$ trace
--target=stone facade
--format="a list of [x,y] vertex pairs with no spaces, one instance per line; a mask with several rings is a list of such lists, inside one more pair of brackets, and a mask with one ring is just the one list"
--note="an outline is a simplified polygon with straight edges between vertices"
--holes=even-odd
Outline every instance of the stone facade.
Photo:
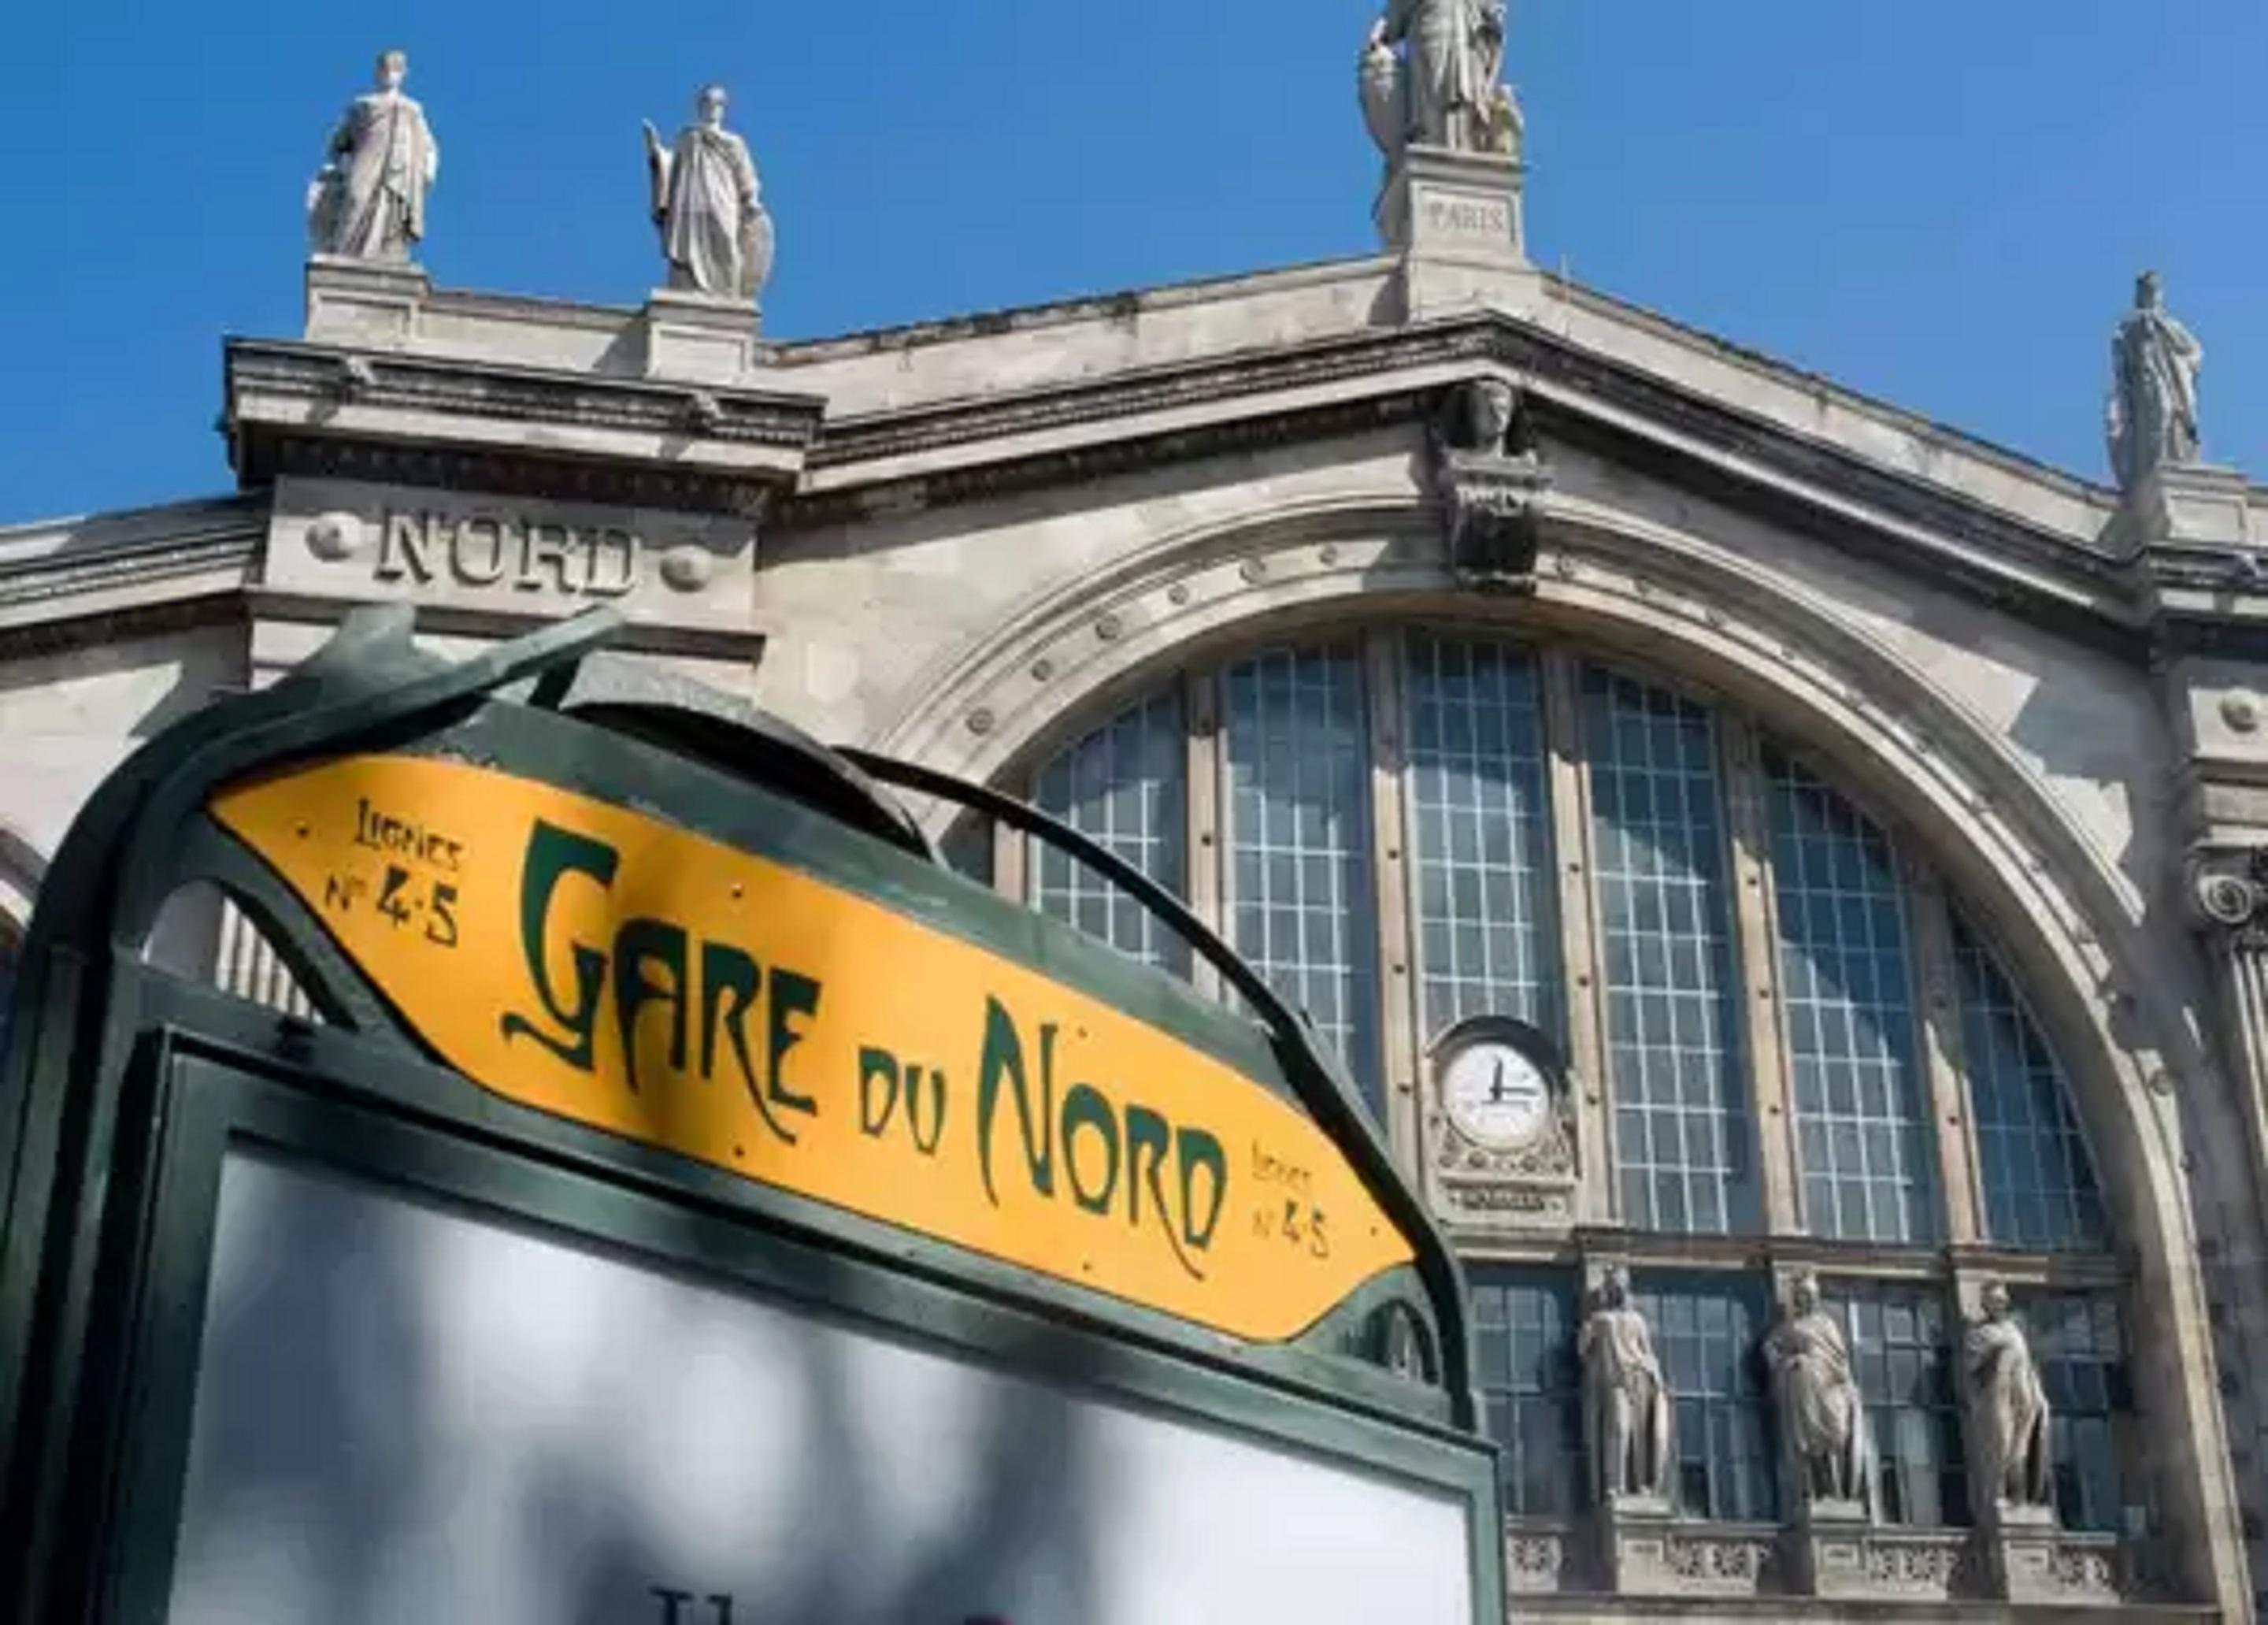
[[[0,530],[0,933],[19,927],[55,843],[89,789],[154,727],[216,693],[271,681],[360,602],[409,601],[437,644],[460,649],[600,602],[626,612],[625,648],[652,672],[749,700],[817,735],[1020,789],[1050,753],[1158,672],[1289,632],[1438,622],[1549,639],[1640,663],[1808,744],[1931,860],[1932,881],[1989,915],[2066,1069],[2114,1222],[2148,1419],[2132,1466],[2147,1523],[2129,1532],[1909,1530],[1874,1522],[1713,1523],[1652,1509],[1510,1527],[1507,1565],[1522,1610],[1565,1619],[1815,1619],[1822,1596],[1851,1618],[2251,1618],[2268,1575],[2268,1419],[2253,1393],[2268,1326],[2268,489],[2214,468],[2164,467],[2122,498],[1535,270],[1522,256],[1513,160],[1418,151],[1391,180],[1388,255],[807,343],[760,336],[753,316],[657,298],[640,309],[574,307],[434,288],[414,266],[313,262],[303,336],[229,345],[225,431],[239,495]],[[1489,1156],[1452,1144],[1416,1066],[1386,1079],[1392,1139],[1474,1254],[1602,1264],[1629,1252],[1602,1148],[1612,1134],[1596,1040],[1579,1040],[1540,1147]],[[1766,1140],[1763,1232],[1682,1243],[1692,1261],[1809,1262],[1786,1150]],[[1437,432],[1454,391],[1486,380],[1516,394],[1528,441],[1469,465]],[[1989,1275],[2055,1285],[2057,1273],[1990,1245],[1963,1187],[1938,1263],[1967,1301]],[[229,915],[197,925],[184,952],[255,996],[287,999]],[[1502,535],[1479,570],[1457,541],[1472,502]],[[1939,1066],[1940,1119],[1959,1129],[1959,1078]],[[1381,863],[1403,861],[1395,809],[1381,809]],[[1021,853],[1002,842],[998,883],[1020,884]],[[1745,893],[1739,932],[1767,929]]]

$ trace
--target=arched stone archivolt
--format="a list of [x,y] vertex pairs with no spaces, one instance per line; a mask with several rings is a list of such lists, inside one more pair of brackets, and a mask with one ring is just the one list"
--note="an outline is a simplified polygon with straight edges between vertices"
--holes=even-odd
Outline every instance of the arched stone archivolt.
[[924,684],[921,698],[879,741],[880,748],[986,781],[1032,763],[1107,712],[1112,700],[1213,653],[1336,626],[1444,617],[1572,645],[1745,710],[1807,748],[1917,844],[1982,917],[2012,964],[2069,1074],[2139,1296],[2135,1307],[2156,1335],[2137,1342],[2138,1372],[2183,1437],[2173,1459],[2197,1464],[2160,1486],[2169,1525],[2194,1532],[2183,1567],[2204,1595],[2239,1595],[2242,1547],[2213,1365],[2198,1227],[2187,1197],[2183,1164],[2204,1149],[2185,1136],[2178,1089],[2204,1087],[2213,1065],[2183,1016],[2185,941],[2060,807],[2036,771],[1960,700],[1811,591],[1697,536],[1583,502],[1551,498],[1533,592],[1506,598],[1458,591],[1446,567],[1437,514],[1408,497],[1278,510],[1247,525],[1172,537],[1103,573],[1036,600]]

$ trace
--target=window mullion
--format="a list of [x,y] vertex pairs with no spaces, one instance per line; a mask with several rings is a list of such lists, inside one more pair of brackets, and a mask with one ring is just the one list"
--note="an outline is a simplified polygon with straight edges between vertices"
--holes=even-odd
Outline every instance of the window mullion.
[[1914,1002],[1918,1053],[1925,1058],[1948,1240],[1956,1245],[1983,1240],[1981,1186],[1963,1060],[1962,1024],[1949,915],[1942,884],[1900,850],[1913,943],[1915,986],[1924,991]]
[[[1028,907],[1037,906],[1036,872],[1034,838],[1008,823],[996,820],[992,824],[993,881],[995,891]],[[1029,805],[1035,789],[1033,773],[1020,769],[1000,780],[996,788]]]
[[1602,938],[1592,838],[1591,798],[1587,754],[1581,747],[1577,664],[1572,656],[1555,648],[1539,654],[1543,689],[1551,855],[1558,886],[1557,909],[1570,1085],[1576,1119],[1582,1187],[1578,1209],[1587,1222],[1611,1222],[1619,1213],[1602,984],[1597,946]]
[[1380,1033],[1381,1089],[1389,1138],[1405,1168],[1418,1166],[1423,1143],[1415,1083],[1420,1062],[1410,925],[1411,912],[1404,792],[1407,779],[1400,656],[1403,639],[1397,631],[1373,627],[1363,639],[1368,713],[1373,853],[1382,1017]]
[[1755,1126],[1767,1228],[1773,1234],[1796,1234],[1803,1229],[1802,1198],[1784,1016],[1770,840],[1761,781],[1756,730],[1749,718],[1720,710],[1719,719],[1738,961],[1752,1122]]
[[[1223,766],[1218,671],[1208,668],[1188,676],[1184,685],[1187,763],[1185,786],[1187,904],[1194,913],[1226,941],[1230,934],[1225,903],[1226,842],[1223,837]],[[1197,957],[1193,963],[1193,984],[1202,996],[1219,1000],[1223,991],[1219,971],[1208,961]]]

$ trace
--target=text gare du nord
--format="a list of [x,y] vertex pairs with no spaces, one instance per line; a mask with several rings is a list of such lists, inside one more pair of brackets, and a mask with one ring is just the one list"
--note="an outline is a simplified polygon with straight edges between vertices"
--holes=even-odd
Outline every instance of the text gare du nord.
[[[519,912],[525,965],[543,1018],[512,1012],[500,1018],[505,1039],[529,1038],[581,1071],[595,1071],[595,1038],[609,1003],[632,1091],[657,1081],[640,1045],[640,1017],[652,1007],[666,1011],[666,1065],[672,1075],[688,1072],[698,1012],[698,1077],[712,1081],[723,1051],[768,1130],[784,1144],[798,1143],[795,1119],[820,1114],[819,1097],[794,1087],[787,1059],[821,1011],[822,983],[783,964],[764,965],[736,942],[696,935],[676,920],[642,916],[622,919],[607,947],[567,938],[574,986],[564,992],[554,985],[547,954],[556,924],[553,904],[563,881],[578,875],[611,890],[622,863],[613,845],[537,819],[524,856]],[[999,1206],[995,1157],[1004,1105],[1012,1113],[1020,1156],[1012,1165],[1036,1193],[1105,1216],[1122,1202],[1129,1224],[1154,1223],[1189,1275],[1204,1279],[1198,1259],[1210,1249],[1228,1195],[1229,1161],[1217,1135],[1131,1100],[1119,1107],[1094,1084],[1076,1081],[1057,1094],[1057,1023],[1038,1024],[1034,1067],[1015,1018],[999,998],[988,994],[976,1069],[976,1149],[986,1198]],[[870,1137],[887,1134],[902,1112],[906,1136],[919,1155],[936,1156],[954,1116],[948,1073],[938,1067],[902,1062],[893,1048],[868,1043],[858,1049],[860,1127]],[[762,1077],[747,1025],[762,1008]]]

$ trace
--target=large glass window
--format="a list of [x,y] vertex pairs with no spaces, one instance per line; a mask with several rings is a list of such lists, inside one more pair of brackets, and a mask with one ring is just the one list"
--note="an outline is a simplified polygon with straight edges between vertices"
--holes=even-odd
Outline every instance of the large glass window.
[[1471,1285],[1479,1385],[1489,1431],[1500,1445],[1499,1466],[1507,1512],[1562,1518],[1577,1511],[1585,1498],[1580,1368],[1575,1355],[1576,1307],[1572,1277],[1565,1272],[1495,1267],[1474,1270]]
[[1877,827],[1777,747],[1763,751],[1782,983],[1781,1004],[1795,1097],[1805,1218],[1813,1233],[1851,1241],[1927,1242],[1940,1234],[1933,1140],[1916,1041],[1904,890],[1889,842]]
[[1759,1216],[1725,878],[1726,838],[1714,724],[1709,712],[1660,689],[1591,666],[1583,672],[1585,742],[1589,752],[1617,1157],[1624,1223],[1668,1231],[1726,1231],[1755,1228]]
[[1935,1285],[1845,1282],[1830,1284],[1830,1301],[1843,1321],[1856,1380],[1865,1401],[1874,1449],[1877,1515],[1889,1524],[1927,1527],[1967,1523],[1970,1516],[1954,1361],[1944,1296]]
[[1507,1015],[1561,1036],[1561,958],[1553,897],[1543,708],[1537,664],[1525,651],[1494,641],[1413,634],[1408,642],[1407,730],[1426,1041],[1472,1015]]
[[[2066,1075],[2007,966],[1893,830],[1863,814],[1806,749],[1656,682],[1472,629],[1414,629],[1238,654],[1178,674],[1038,769],[1037,799],[1199,905],[1342,1055],[1407,1168],[1434,1158],[1455,1192],[1574,1179],[1574,1212],[1610,1211],[1677,1413],[1673,1494],[1683,1517],[1746,1524],[1781,1516],[1778,1442],[1760,1341],[1771,1316],[1769,1271],[1708,1237],[1759,1233],[1767,1210],[1793,1219],[1845,1331],[1867,1411],[1878,1520],[1911,1530],[1960,1528],[1974,1519],[1959,1392],[1958,1253],[1928,1251],[1954,1235],[1942,1160],[1958,1131],[1982,1176],[1978,1230],[2023,1281],[2093,1279],[2087,1261],[2042,1255],[2107,1252],[2110,1230]],[[1477,1379],[1512,1516],[1562,1521],[1587,1510],[1575,1270],[1492,1257],[1471,1270]],[[2121,1522],[2120,1444],[2130,1406],[2118,1296],[2062,1290],[2021,1305],[2052,1403],[2057,1501],[2067,1527],[2110,1530]],[[1442,1030],[1481,1013],[1518,1016],[1560,1039],[1572,1055],[1571,1158],[1538,1135],[1489,1146],[1447,1127],[1425,1058]],[[1115,890],[1036,846],[1027,872],[1039,906],[1179,972],[1189,956]],[[1473,1202],[1466,1215],[1519,1250],[1566,1240],[1527,1207]],[[1945,1125],[1933,1108],[1932,1038],[1958,1056],[1969,1109]],[[981,873],[983,825],[971,819],[953,842],[958,862]],[[1388,1077],[1414,1092],[1411,1112],[1381,1110]],[[1372,675],[1398,695],[1399,717],[1385,717]],[[1948,988],[1942,1027],[1921,994]]]
[[1379,1082],[1377,944],[1367,713],[1360,657],[1351,647],[1269,651],[1231,665],[1224,675],[1234,945],[1334,1044],[1377,1114],[1383,1117]]
[[[1185,894],[1187,752],[1179,690],[1176,686],[1130,708],[1060,752],[1036,776],[1034,799],[1036,806],[1094,838],[1164,887]],[[1131,897],[1054,846],[1037,846],[1034,897],[1039,908],[1160,967],[1186,975],[1190,959],[1188,946]]]
[[2063,1072],[2012,982],[1977,934],[1955,915],[1954,935],[1966,1067],[1985,1200],[1987,1236],[1993,1241],[2012,1246],[2051,1250],[2100,1248],[2106,1241],[2107,1229],[2088,1149],[2072,1113]]
[[1764,1286],[1758,1277],[1656,1271],[1633,1281],[1632,1301],[1652,1326],[1658,1355],[1675,1400],[1675,1493],[1678,1509],[1689,1516],[1725,1520],[1764,1521],[1778,1516],[1777,1473],[1771,1449],[1765,1372],[1759,1341],[1766,1325]]
[[2058,1511],[2067,1527],[2114,1533],[2120,1528],[2122,1498],[2117,1430],[2118,1418],[2132,1408],[2124,1338],[2116,1301],[2105,1294],[2043,1293],[2022,1295],[2017,1301],[2049,1404],[2051,1442]]

